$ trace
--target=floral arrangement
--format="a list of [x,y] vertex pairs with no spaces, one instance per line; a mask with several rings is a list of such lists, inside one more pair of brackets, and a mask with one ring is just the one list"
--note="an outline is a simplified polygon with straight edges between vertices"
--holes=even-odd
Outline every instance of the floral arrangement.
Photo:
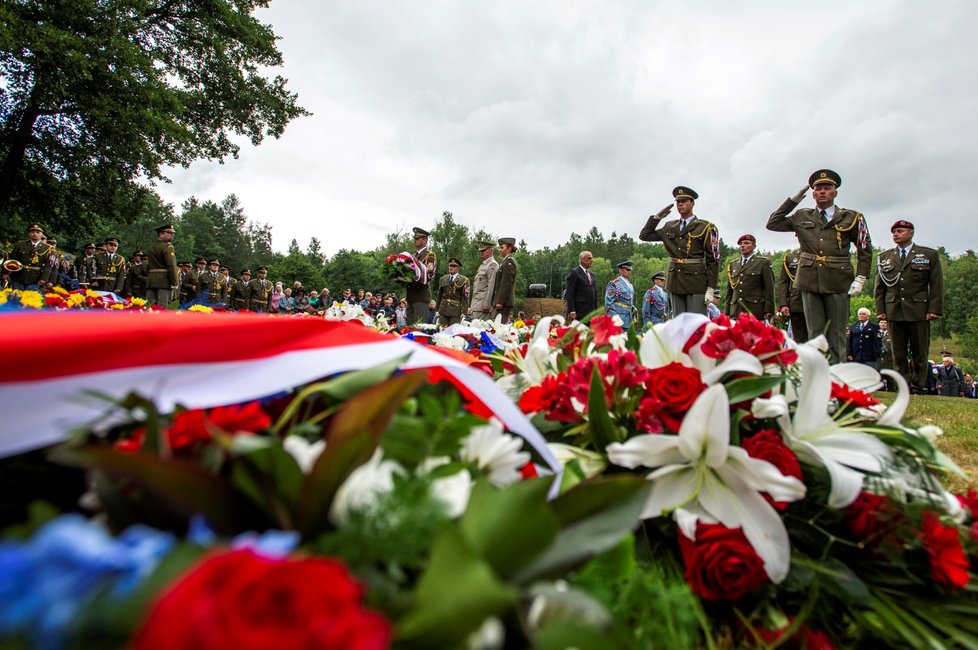
[[54,287],[44,293],[30,290],[19,290],[5,289],[0,292],[0,305],[9,308],[46,309],[62,310],[69,309],[110,309],[114,310],[147,309],[146,301],[140,298],[120,299],[113,294],[86,289],[67,290],[61,287]]
[[400,283],[409,284],[417,282],[424,283],[428,283],[428,270],[425,264],[419,264],[415,257],[409,253],[405,252],[400,252],[387,257],[381,268],[385,277]]

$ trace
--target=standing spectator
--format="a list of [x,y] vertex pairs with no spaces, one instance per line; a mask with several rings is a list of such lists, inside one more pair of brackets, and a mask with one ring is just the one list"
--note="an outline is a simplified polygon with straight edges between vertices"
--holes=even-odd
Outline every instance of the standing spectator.
[[868,365],[877,370],[881,354],[881,348],[880,327],[870,321],[870,310],[866,308],[860,308],[857,313],[858,321],[849,327],[847,346],[847,360]]
[[427,311],[426,317],[424,322],[428,324],[436,324],[438,320],[437,308],[436,301],[432,299],[429,301]]
[[[789,198],[771,214],[766,226],[768,230],[779,232],[795,232],[801,252],[795,283],[801,292],[808,333],[813,336],[825,332],[829,344],[831,363],[839,363],[844,357],[850,298],[862,292],[870,270],[873,254],[869,231],[863,216],[859,211],[837,207],[835,201],[841,182],[840,174],[828,169],[820,169],[811,174],[808,184],[793,197]],[[804,198],[810,186],[817,207],[792,211]],[[857,267],[854,273],[850,258],[850,248],[856,249]]]
[[626,260],[617,264],[618,275],[608,283],[604,297],[604,305],[606,313],[611,316],[617,315],[621,320],[623,328],[628,329],[632,324],[636,311],[634,307],[634,288],[630,281],[633,264],[631,260]]
[[593,254],[589,251],[582,251],[579,256],[579,266],[571,270],[566,279],[565,299],[568,321],[581,320],[597,308],[597,289],[594,277],[590,271],[593,261]]
[[[879,322],[880,346],[879,370],[894,370],[891,338],[887,319],[884,319]],[[893,386],[892,381],[889,377],[883,376],[882,379],[885,385],[885,389],[889,391],[893,391]]]
[[978,387],[970,373],[964,373],[964,396],[968,398],[978,398]]
[[938,368],[937,377],[937,385],[938,393],[943,396],[964,396],[965,392],[964,388],[965,384],[964,377],[961,368],[954,363],[954,358],[949,356],[944,357],[942,365]]
[[475,319],[484,320],[490,320],[493,309],[491,302],[493,292],[493,283],[499,264],[493,257],[495,245],[493,242],[480,241],[478,245],[479,254],[482,261],[472,282],[472,297],[468,315]]
[[642,311],[643,325],[658,324],[665,322],[669,311],[669,305],[668,296],[664,288],[666,276],[664,272],[660,271],[653,274],[652,279],[653,284],[647,291],[643,299]]
[[310,303],[309,299],[305,294],[305,290],[300,286],[295,292],[293,297],[294,303],[294,313],[306,313],[310,311]]
[[401,299],[398,304],[398,306],[395,310],[395,314],[396,322],[398,327],[405,327],[407,324],[407,310],[408,304],[406,299]]

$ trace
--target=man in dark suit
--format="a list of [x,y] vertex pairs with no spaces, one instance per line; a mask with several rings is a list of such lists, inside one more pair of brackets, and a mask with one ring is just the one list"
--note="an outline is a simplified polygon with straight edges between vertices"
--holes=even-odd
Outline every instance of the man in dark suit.
[[583,318],[597,308],[597,296],[595,280],[593,275],[589,270],[593,262],[593,254],[589,251],[583,251],[579,256],[579,266],[571,270],[566,281],[565,299],[568,319],[571,321]]
[[870,320],[871,311],[866,308],[860,308],[857,313],[858,321],[849,326],[847,342],[847,361],[862,363],[877,369],[882,351],[882,346],[879,326]]

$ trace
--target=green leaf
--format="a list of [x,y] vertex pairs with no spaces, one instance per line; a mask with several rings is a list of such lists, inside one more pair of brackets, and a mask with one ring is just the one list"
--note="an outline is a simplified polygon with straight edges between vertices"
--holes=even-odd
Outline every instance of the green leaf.
[[730,403],[734,404],[755,398],[778,386],[784,382],[784,376],[763,376],[761,377],[749,377],[736,379],[728,383],[725,387]]
[[608,444],[617,440],[618,438],[614,424],[611,419],[609,411],[605,401],[605,386],[596,365],[592,370],[592,376],[588,399],[588,419],[592,442],[597,451],[604,452]]
[[435,542],[428,567],[420,579],[415,594],[414,607],[397,622],[397,640],[411,646],[425,648],[447,648],[457,646],[488,617],[499,615],[517,604],[516,591],[500,582],[488,564],[483,560],[465,543],[462,533],[456,527],[447,527]]
[[467,509],[460,522],[460,528],[469,547],[491,565],[500,576],[507,577],[541,553],[551,544],[557,534],[558,522],[547,503],[547,496],[551,481],[547,479],[520,481],[499,491],[484,481],[477,482],[473,489]]
[[821,586],[825,591],[834,595],[847,604],[865,606],[870,603],[872,596],[866,584],[844,563],[838,559],[832,558],[815,561],[807,559],[796,558],[794,562],[800,566],[811,570]]
[[564,650],[571,648],[582,650],[605,650],[615,647],[612,637],[602,632],[597,628],[575,623],[561,622],[546,626],[536,635],[533,647],[537,650]]
[[305,476],[301,486],[298,508],[299,528],[307,538],[327,528],[327,515],[335,493],[354,470],[368,460],[374,452],[381,434],[400,404],[426,380],[426,372],[414,372],[401,375],[363,391],[347,401],[332,419],[327,436],[327,445],[309,474]]
[[232,483],[250,498],[272,518],[280,529],[293,529],[295,525],[295,513],[303,474],[296,460],[278,442],[258,448],[231,461],[231,473]]

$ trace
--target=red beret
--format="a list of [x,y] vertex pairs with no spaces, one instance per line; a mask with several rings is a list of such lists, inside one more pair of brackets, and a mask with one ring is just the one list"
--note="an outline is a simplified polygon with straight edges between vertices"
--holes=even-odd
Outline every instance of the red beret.
[[895,222],[891,227],[891,233],[898,228],[903,228],[911,230],[914,230],[914,226],[911,222],[902,219]]
[[738,246],[741,242],[745,241],[750,241],[756,244],[756,238],[751,234],[743,234],[737,241]]

